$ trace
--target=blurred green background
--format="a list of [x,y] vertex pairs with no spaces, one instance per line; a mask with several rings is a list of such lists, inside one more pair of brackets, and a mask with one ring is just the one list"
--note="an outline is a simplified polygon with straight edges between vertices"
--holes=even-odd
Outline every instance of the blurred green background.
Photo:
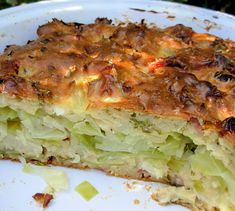
[[[193,5],[208,8],[220,11],[229,13],[235,15],[235,0],[169,0],[167,1],[178,2]],[[18,5],[22,3],[26,3],[40,1],[38,0],[0,0],[0,9],[6,8],[12,6]]]

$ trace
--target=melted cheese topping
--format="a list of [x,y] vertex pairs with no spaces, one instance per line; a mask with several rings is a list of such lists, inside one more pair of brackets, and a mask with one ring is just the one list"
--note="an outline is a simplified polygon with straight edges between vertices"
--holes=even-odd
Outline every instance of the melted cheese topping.
[[[108,19],[97,19],[95,24],[82,24],[66,23],[56,20],[39,27],[37,32],[39,37],[37,40],[28,42],[25,46],[9,46],[0,57],[0,92],[21,98],[45,101],[52,104],[64,104],[66,98],[72,99],[74,106],[78,100],[74,95],[80,88],[87,95],[88,107],[107,107],[122,108],[135,111],[150,113],[157,115],[177,116],[188,119],[195,117],[203,120],[217,127],[224,125],[223,121],[229,117],[232,122],[235,114],[235,45],[232,41],[224,40],[212,35],[195,33],[192,29],[181,24],[164,29],[160,29],[154,26],[150,27],[144,24],[137,24],[133,23],[114,25]],[[235,126],[223,127],[230,128],[229,132],[233,132]]]

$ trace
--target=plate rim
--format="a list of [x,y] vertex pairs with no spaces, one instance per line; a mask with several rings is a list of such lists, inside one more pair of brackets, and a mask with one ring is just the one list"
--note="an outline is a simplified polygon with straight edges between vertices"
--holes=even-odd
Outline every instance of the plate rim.
[[[100,3],[107,4],[107,1],[103,0],[89,0],[91,1],[83,0],[44,0],[40,1],[31,3],[23,4],[16,6],[0,10],[0,17],[8,16],[13,14],[17,16],[17,13],[21,13],[30,9],[37,8],[42,5],[46,4],[52,6],[56,4],[59,5],[59,4],[68,3],[75,3],[77,4],[82,3],[89,4]],[[118,3],[127,4],[134,3],[141,4],[145,3],[161,4],[161,6],[181,7],[183,9],[191,9],[209,13],[213,16],[216,15],[216,16],[228,18],[234,21],[235,21],[235,16],[231,14],[226,13],[219,11],[211,10],[213,9],[204,8],[192,5],[187,5],[182,3],[165,1],[163,0],[112,0],[112,2],[108,2],[108,4],[120,4]]]

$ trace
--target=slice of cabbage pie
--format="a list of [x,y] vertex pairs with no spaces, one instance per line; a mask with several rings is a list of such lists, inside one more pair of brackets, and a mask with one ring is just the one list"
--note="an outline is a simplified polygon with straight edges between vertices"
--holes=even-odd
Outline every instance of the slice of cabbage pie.
[[139,23],[125,23],[113,24],[109,19],[99,18],[92,24],[66,23],[55,19],[37,29],[38,38],[22,46],[12,45],[7,47],[0,57],[0,150],[1,158],[16,160],[23,157],[29,162],[57,165],[79,168],[95,168],[116,176],[168,183],[168,187],[156,191],[152,196],[162,204],[177,203],[187,206],[194,210],[235,210],[235,47],[235,43],[209,34],[200,34],[181,24],[163,29],[153,26],[149,26],[143,22]]

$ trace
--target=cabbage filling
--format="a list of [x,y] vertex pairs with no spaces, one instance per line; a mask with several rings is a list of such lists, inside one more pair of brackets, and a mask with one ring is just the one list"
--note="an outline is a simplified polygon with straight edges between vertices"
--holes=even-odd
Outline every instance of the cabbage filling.
[[[196,131],[190,122],[172,117],[155,117],[150,115],[109,108],[97,110],[88,110],[81,112],[64,111],[62,108],[44,107],[39,104],[29,110],[25,102],[13,101],[8,104],[1,100],[0,109],[0,153],[1,157],[17,159],[22,155],[27,161],[32,160],[42,163],[48,163],[52,160],[59,164],[102,169],[111,174],[152,180],[163,180],[170,183],[180,190],[183,186],[191,193],[178,198],[186,203],[193,204],[197,200],[209,202],[210,206],[219,208],[223,210],[235,210],[235,184],[234,151],[232,146],[220,137],[213,131],[208,129],[202,133]],[[174,199],[170,198],[166,203]]]

